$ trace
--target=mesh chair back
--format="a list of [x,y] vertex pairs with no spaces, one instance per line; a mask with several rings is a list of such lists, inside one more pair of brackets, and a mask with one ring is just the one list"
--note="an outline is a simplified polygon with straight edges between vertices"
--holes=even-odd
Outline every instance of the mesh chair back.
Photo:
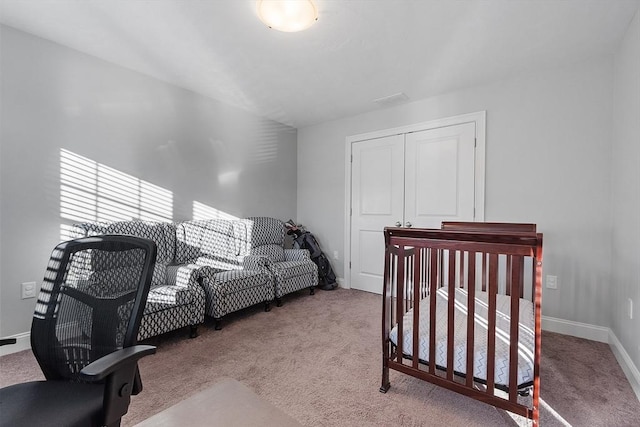
[[134,345],[150,286],[156,255],[156,246],[153,241],[132,236],[106,235],[78,239],[62,243],[53,250],[38,298],[31,329],[31,345],[35,356],[47,380],[77,380],[79,372],[87,365],[99,358],[118,349]]

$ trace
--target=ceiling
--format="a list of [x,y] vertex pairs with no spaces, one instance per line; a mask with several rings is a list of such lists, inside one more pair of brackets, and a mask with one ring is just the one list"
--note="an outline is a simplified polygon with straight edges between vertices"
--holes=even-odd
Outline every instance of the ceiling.
[[319,21],[305,32],[283,33],[265,27],[257,17],[255,0],[0,0],[0,22],[165,81],[295,127],[300,127],[384,108],[373,100],[399,93],[405,93],[409,102],[467,87],[486,83],[613,52],[640,4],[639,0],[318,0]]

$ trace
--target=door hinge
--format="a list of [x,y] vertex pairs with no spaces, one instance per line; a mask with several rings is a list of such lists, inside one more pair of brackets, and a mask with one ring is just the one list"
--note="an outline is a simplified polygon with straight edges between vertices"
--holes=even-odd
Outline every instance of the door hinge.
[[350,209],[350,216],[352,216],[352,206]]
[[351,260],[349,263],[349,269],[351,269]]
[[477,138],[474,138],[474,148],[477,148]]
[[353,163],[353,155],[351,154],[350,158],[350,162]]

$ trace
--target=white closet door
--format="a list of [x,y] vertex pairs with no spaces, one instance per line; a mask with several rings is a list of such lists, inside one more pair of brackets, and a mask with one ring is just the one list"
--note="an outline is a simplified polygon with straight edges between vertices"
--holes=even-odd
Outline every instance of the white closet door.
[[397,135],[376,139],[357,142],[352,144],[352,186],[351,265],[351,288],[378,293],[382,292],[384,257],[384,244],[383,229],[387,226],[392,226],[403,221],[404,173],[404,135]]
[[350,288],[377,293],[382,293],[384,258],[383,228],[387,226],[398,226],[428,228],[440,228],[441,221],[473,221],[475,217],[475,166],[476,162],[475,143],[475,123],[461,124],[362,141],[352,142],[351,193],[351,251]]
[[427,228],[440,228],[441,221],[473,221],[475,200],[475,123],[456,125],[406,134],[405,157],[405,191],[404,226]]

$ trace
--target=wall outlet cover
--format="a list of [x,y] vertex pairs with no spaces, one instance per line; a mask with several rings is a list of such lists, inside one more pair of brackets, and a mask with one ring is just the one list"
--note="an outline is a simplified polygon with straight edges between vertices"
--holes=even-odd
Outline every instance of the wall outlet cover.
[[21,299],[35,298],[36,294],[36,282],[25,282],[21,284]]

